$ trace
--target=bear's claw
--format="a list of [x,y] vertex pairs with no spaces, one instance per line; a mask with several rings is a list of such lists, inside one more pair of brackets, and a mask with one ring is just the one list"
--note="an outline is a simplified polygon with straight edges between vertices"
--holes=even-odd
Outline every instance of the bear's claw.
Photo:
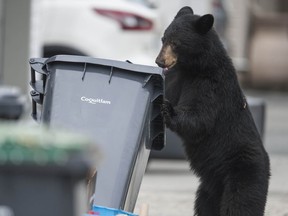
[[168,128],[171,123],[171,121],[172,117],[176,114],[175,113],[174,109],[172,105],[168,100],[164,100],[163,104],[162,105],[161,111],[164,121],[164,122],[167,126]]

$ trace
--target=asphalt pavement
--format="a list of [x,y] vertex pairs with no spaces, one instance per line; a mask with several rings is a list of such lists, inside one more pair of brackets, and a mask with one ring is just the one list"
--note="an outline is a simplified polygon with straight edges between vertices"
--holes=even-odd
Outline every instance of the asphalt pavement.
[[[195,194],[198,184],[198,180],[189,169],[188,162],[184,160],[151,160],[143,179],[136,205],[135,212],[139,212],[139,209],[142,204],[149,204],[149,216],[193,216],[193,209]],[[263,140],[270,157],[271,169],[272,176],[271,177],[265,216],[288,216],[288,92],[254,91],[245,91],[246,95],[264,99],[266,106],[265,134]]]

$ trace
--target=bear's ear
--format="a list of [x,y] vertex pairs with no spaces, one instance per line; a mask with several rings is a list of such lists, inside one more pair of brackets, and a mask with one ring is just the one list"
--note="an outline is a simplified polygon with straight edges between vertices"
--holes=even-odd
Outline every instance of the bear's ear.
[[214,19],[213,15],[209,14],[207,14],[202,16],[197,20],[196,25],[196,29],[199,33],[203,34],[205,34],[212,28],[214,21]]
[[189,14],[193,15],[194,12],[193,11],[191,7],[187,6],[184,7],[180,9],[175,17],[175,19],[179,17],[184,15]]

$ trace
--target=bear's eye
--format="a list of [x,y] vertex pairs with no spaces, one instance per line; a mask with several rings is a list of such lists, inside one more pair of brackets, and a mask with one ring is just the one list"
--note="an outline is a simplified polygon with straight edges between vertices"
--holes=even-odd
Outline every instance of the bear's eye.
[[174,48],[175,48],[177,43],[176,42],[172,40],[172,42],[171,40],[169,44]]
[[162,43],[164,43],[166,39],[164,36],[161,38]]

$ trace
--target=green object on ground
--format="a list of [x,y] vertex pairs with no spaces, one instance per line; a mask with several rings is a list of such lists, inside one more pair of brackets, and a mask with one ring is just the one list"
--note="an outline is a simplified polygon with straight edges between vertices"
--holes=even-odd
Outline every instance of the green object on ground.
[[37,165],[56,164],[60,165],[64,164],[72,157],[79,155],[83,155],[83,153],[88,153],[91,149],[92,144],[89,139],[81,135],[61,130],[53,130],[46,127],[34,127],[18,124],[4,124],[0,126],[0,164],[11,163],[16,165],[26,163],[39,164]]

